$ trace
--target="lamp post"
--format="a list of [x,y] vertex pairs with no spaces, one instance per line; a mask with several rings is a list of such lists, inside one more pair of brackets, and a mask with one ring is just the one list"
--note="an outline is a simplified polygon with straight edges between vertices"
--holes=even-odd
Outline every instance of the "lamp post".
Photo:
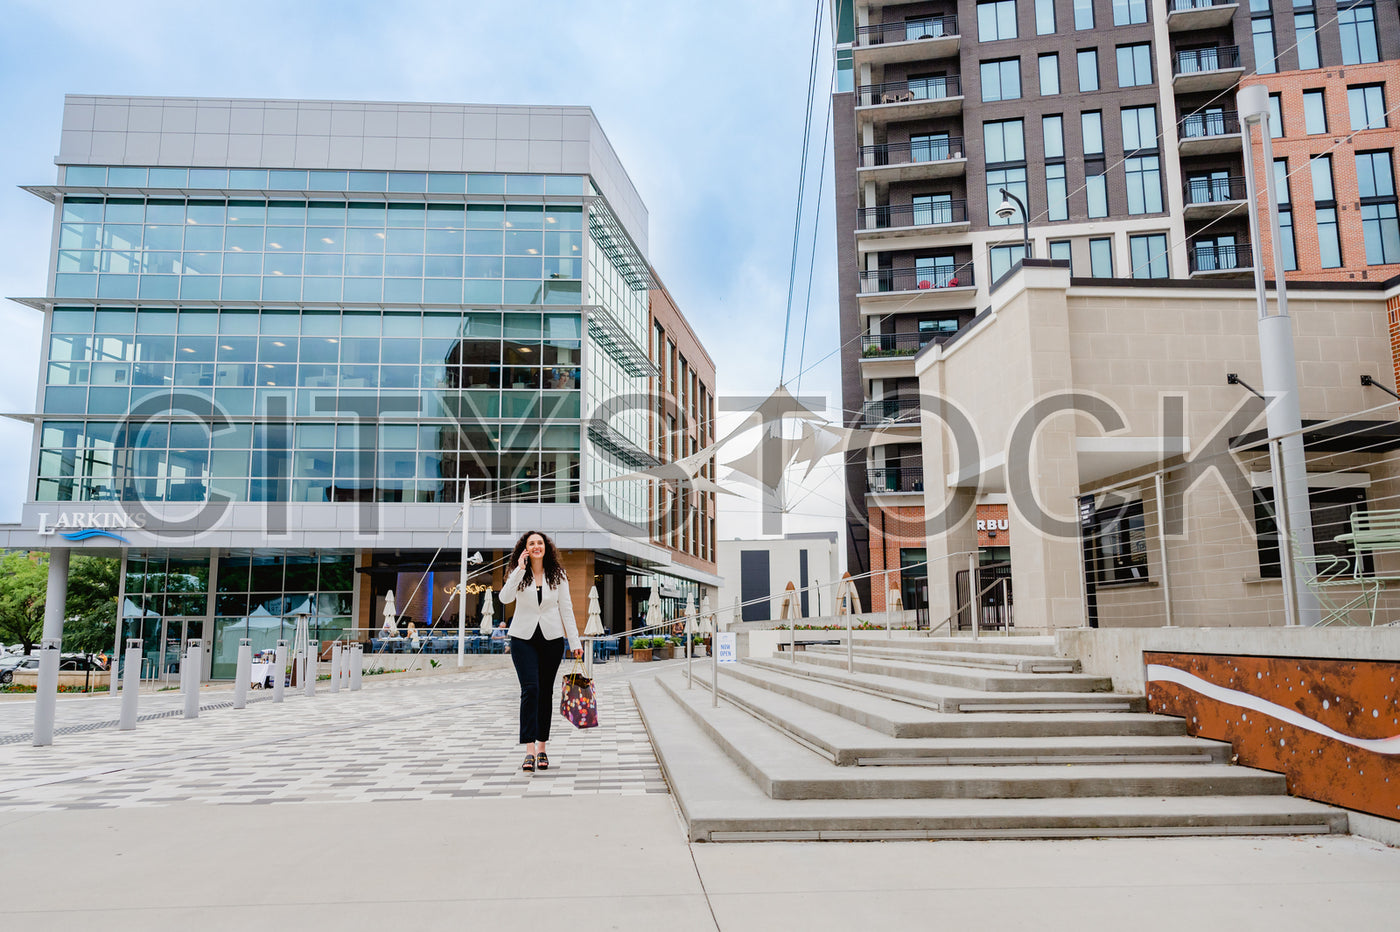
[[998,218],[1004,220],[1010,220],[1014,213],[1012,202],[1019,208],[1022,219],[1024,257],[1029,259],[1032,255],[1028,224],[1029,218],[1027,209],[1024,202],[1018,197],[1004,188],[998,190],[1004,200],[995,212]]

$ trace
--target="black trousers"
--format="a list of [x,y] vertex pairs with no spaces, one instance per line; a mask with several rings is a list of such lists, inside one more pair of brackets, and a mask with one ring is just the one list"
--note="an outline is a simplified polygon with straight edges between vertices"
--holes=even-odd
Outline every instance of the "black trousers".
[[566,638],[546,639],[538,627],[530,639],[512,637],[510,653],[521,688],[519,742],[548,741],[554,712],[553,705],[554,683],[564,654]]

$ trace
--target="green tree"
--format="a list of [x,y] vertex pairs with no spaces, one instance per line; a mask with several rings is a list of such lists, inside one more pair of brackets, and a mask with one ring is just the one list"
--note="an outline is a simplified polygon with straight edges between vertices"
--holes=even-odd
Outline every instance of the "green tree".
[[114,642],[120,569],[120,559],[74,556],[70,568],[66,607],[66,621],[63,634],[63,650],[90,653],[106,653],[111,651]]
[[0,641],[7,643],[20,642],[26,654],[31,652],[42,636],[43,620],[47,589],[47,557],[38,553],[13,552],[0,557]]

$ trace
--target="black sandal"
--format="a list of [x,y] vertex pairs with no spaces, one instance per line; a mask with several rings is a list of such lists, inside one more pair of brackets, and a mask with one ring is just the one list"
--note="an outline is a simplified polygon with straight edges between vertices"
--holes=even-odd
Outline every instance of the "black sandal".
[[549,767],[549,761],[546,752],[540,752],[536,758],[537,761],[536,768],[541,771],[547,770]]
[[522,772],[534,772],[536,769],[536,757],[532,754],[527,754],[522,765]]

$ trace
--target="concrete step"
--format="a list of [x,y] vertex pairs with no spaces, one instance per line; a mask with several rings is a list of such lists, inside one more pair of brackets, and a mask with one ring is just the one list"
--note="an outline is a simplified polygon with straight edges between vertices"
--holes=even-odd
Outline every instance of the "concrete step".
[[[934,684],[961,687],[987,693],[1032,692],[1085,693],[1112,691],[1112,681],[1109,677],[1063,673],[1021,674],[944,665],[931,658],[917,657],[894,659],[864,657],[857,654],[854,659],[855,670]],[[824,652],[819,648],[805,651],[802,660],[807,663],[845,669],[847,664],[845,653]]]
[[692,841],[970,839],[1014,839],[1186,835],[1346,833],[1346,812],[1288,796],[1173,797],[1100,797],[1040,799],[812,799],[780,800],[767,797],[652,677],[632,680],[633,695]]
[[[975,688],[923,682],[901,675],[888,675],[883,672],[871,672],[858,660],[855,673],[846,673],[844,657],[839,662],[839,669],[830,663],[814,663],[800,655],[796,664],[788,659],[748,658],[744,664],[842,686],[944,712],[1066,712],[1071,711],[1138,712],[1146,710],[1144,697],[1118,694],[1083,692],[1015,692],[992,693]],[[827,661],[831,658],[813,658],[809,660]],[[883,664],[872,664],[879,671]]]
[[969,652],[984,654],[1010,654],[1024,656],[1036,656],[1059,659],[1056,653],[1054,638],[1041,636],[1013,636],[989,635],[975,639],[969,637],[930,637],[888,638],[863,632],[855,632],[855,646],[886,647],[927,651]]
[[[1054,764],[1225,763],[1231,754],[1230,744],[1179,735],[1166,737],[1121,735],[1008,737],[1001,735],[974,738],[958,737],[894,738],[843,717],[732,676],[720,680],[720,697],[840,766],[889,766],[928,765],[932,766]],[[694,688],[709,691],[710,682],[697,676]]]
[[[1103,712],[1008,713],[984,712],[976,715],[938,712],[925,707],[800,675],[796,676],[747,662],[720,666],[725,678],[743,682],[802,702],[894,738],[1088,737],[1109,735],[1175,737],[1186,735],[1185,725],[1182,719],[1156,714],[1121,711]],[[696,678],[708,681],[708,672]]]
[[[1079,672],[1079,660],[1071,658],[1058,658],[1029,655],[963,652],[944,650],[898,648],[857,643],[851,648],[855,657],[917,661],[947,666],[963,666],[987,670],[1031,674],[1063,673],[1072,674]],[[804,652],[846,657],[845,646],[814,645],[806,648]]]
[[770,798],[778,799],[1046,798],[1100,796],[1216,796],[1285,794],[1286,784],[1283,775],[1219,764],[1019,765],[993,768],[969,765],[840,768],[743,711],[724,702],[714,709],[705,690],[685,689],[683,678],[663,675],[656,679],[661,686]]

